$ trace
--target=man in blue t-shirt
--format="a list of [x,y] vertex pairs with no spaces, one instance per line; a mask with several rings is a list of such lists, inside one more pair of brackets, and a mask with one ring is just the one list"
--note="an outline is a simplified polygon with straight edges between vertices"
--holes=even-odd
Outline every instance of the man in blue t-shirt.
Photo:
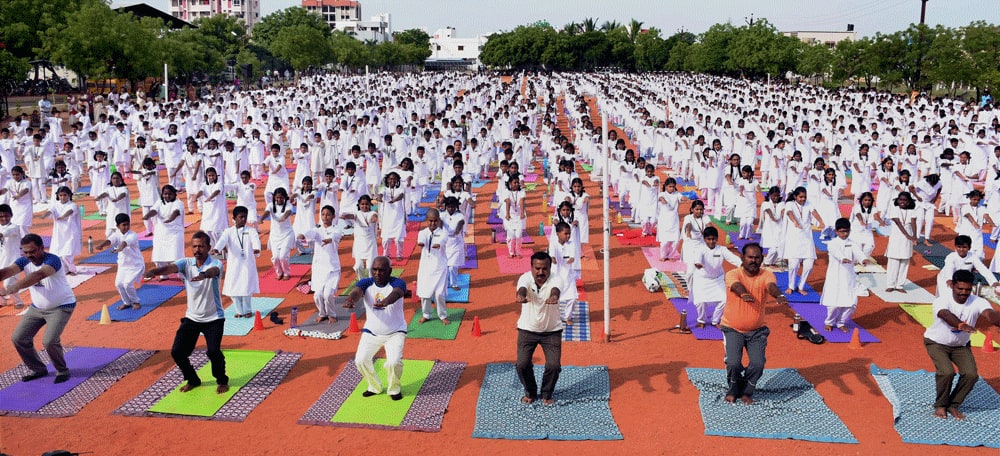
[[[43,338],[42,342],[57,372],[54,383],[62,383],[70,379],[70,373],[65,361],[63,348],[61,344],[61,335],[76,306],[76,299],[67,281],[62,262],[56,255],[45,252],[42,239],[39,235],[29,233],[20,240],[22,256],[12,264],[0,270],[0,296],[16,295],[23,289],[28,289],[33,302],[12,334],[13,344],[24,363],[32,372],[22,377],[22,381],[31,381],[48,375],[46,365],[40,359],[33,345],[33,339],[43,326],[48,326]],[[4,287],[3,280],[23,272],[24,276]]]
[[221,349],[221,344],[225,321],[219,285],[222,268],[221,262],[209,255],[211,243],[209,236],[203,230],[192,234],[191,246],[193,257],[183,258],[167,265],[147,270],[144,277],[148,280],[159,275],[178,274],[183,278],[187,297],[187,310],[176,333],[171,353],[172,357],[182,372],[187,383],[179,389],[183,393],[201,385],[201,381],[189,359],[193,352],[200,334],[204,334],[207,348],[207,356],[211,362],[212,374],[217,383],[216,393],[223,394],[229,390],[227,375],[225,369],[225,359]]
[[366,319],[355,358],[355,363],[359,371],[367,382],[367,390],[361,394],[366,398],[381,393],[382,385],[374,370],[374,355],[384,346],[386,358],[384,366],[387,373],[387,384],[386,391],[393,400],[401,400],[403,396],[401,392],[402,354],[408,326],[405,318],[403,306],[405,291],[405,281],[391,276],[391,264],[388,257],[380,256],[372,260],[371,277],[360,280],[348,297],[344,306],[352,309],[360,300],[365,307]]

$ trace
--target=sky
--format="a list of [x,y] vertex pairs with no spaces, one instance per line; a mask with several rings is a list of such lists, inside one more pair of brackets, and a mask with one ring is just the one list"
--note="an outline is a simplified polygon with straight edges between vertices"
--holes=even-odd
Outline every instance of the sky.
[[[459,38],[510,30],[518,26],[544,20],[558,28],[570,22],[579,22],[586,18],[596,18],[599,24],[609,20],[627,23],[633,18],[644,23],[644,28],[657,27],[665,37],[682,30],[699,34],[714,24],[728,22],[741,25],[751,18],[765,18],[780,31],[845,31],[848,24],[853,24],[860,37],[902,30],[919,21],[921,0],[831,0],[814,2],[809,0],[704,0],[696,2],[668,0],[362,0],[362,19],[385,12],[391,13],[391,25],[394,32],[418,27],[433,35],[435,30],[449,26],[454,27]],[[1000,24],[1000,3],[996,0],[927,0],[927,24],[954,27],[965,26],[976,19]],[[281,9],[302,4],[300,0],[261,0],[262,17]],[[166,10],[169,0],[145,0],[152,6]],[[114,0],[113,7],[139,3],[134,0]]]

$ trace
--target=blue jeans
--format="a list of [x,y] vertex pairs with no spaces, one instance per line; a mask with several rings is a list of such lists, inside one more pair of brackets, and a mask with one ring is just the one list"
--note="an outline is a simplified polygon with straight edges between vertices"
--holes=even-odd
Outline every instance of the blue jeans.
[[[727,394],[736,397],[747,396],[752,397],[755,391],[756,385],[763,373],[765,362],[765,350],[770,329],[766,326],[744,333],[722,325],[721,329],[724,337],[726,374],[728,386]],[[749,364],[745,367],[742,362],[744,348],[749,358]]]

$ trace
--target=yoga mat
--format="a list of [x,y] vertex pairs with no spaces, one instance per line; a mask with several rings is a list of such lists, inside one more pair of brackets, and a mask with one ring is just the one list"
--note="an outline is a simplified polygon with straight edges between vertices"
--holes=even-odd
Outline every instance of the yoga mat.
[[[86,405],[95,399],[128,373],[135,370],[152,355],[155,351],[81,347],[65,349],[67,361],[71,374],[71,380],[58,385],[53,383],[54,373],[50,367],[50,376],[27,383],[21,382],[21,377],[31,372],[23,364],[0,374],[0,415],[26,417],[38,417],[53,418],[74,416]],[[12,409],[8,405],[23,405],[9,396],[22,396],[45,404],[33,411],[19,411]],[[99,358],[111,358],[115,353],[119,355],[99,369],[92,368]],[[57,391],[74,382],[78,383],[57,396]],[[48,363],[48,355],[42,350],[39,354],[43,362]],[[81,362],[92,367],[81,367]],[[71,354],[78,350],[84,350],[77,354]],[[30,388],[26,391],[18,391],[26,387]],[[97,353],[93,360],[89,358]]]
[[77,267],[77,275],[67,275],[66,277],[70,287],[75,289],[80,285],[88,280],[93,278],[98,274],[102,273],[111,268],[108,266],[91,266],[81,265]]
[[499,215],[497,209],[493,209],[490,214],[487,220],[487,224],[492,225],[503,225],[503,219]]
[[[919,324],[925,328],[929,328],[934,321],[934,317],[932,309],[932,305],[926,304],[916,304],[902,303],[898,305]],[[985,340],[985,334],[978,331],[970,335],[970,342],[973,347],[983,347]],[[1000,348],[1000,343],[994,341],[994,347]]]
[[269,351],[223,350],[226,361],[226,372],[229,377],[230,390],[222,394],[217,394],[215,390],[216,383],[211,374],[211,362],[198,369],[198,375],[203,381],[201,386],[190,391],[182,393],[178,389],[187,382],[180,385],[150,408],[150,412],[180,415],[188,415],[204,417],[211,417],[256,375],[260,372],[269,361],[274,358],[275,353]]
[[[224,336],[247,336],[253,329],[255,318],[235,318],[236,309],[235,305],[231,305],[225,309],[225,317]],[[251,301],[251,306],[252,312],[259,311],[263,319],[267,319],[268,315],[283,301],[283,298],[263,297],[253,297]]]
[[957,420],[950,416],[944,420],[933,416],[935,373],[924,371],[906,371],[899,369],[883,369],[871,364],[870,371],[876,382],[893,409],[893,424],[903,442],[924,444],[975,447],[1000,448],[1000,435],[997,431],[997,424],[1000,420],[1000,396],[981,377],[961,406],[961,411],[966,414],[966,420]]
[[421,222],[425,220],[428,207],[416,207],[414,210],[414,214],[407,215],[407,222]]
[[466,310],[462,308],[447,308],[449,325],[443,325],[439,319],[435,318],[427,321],[421,324],[417,321],[423,316],[419,309],[415,312],[409,323],[407,331],[407,337],[417,339],[431,339],[454,340],[457,336],[462,321]]
[[308,265],[312,265],[313,256],[310,252],[310,254],[304,254],[294,255],[290,257],[289,263],[291,264]]
[[829,409],[812,385],[801,376],[796,369],[766,369],[757,385],[753,406],[725,402],[724,398],[727,388],[726,373],[724,369],[686,368],[688,379],[700,390],[699,403],[706,435],[776,439],[787,439],[839,443],[858,443],[851,432],[835,413]]
[[[502,244],[506,243],[506,230],[497,230],[495,233],[495,242]],[[521,240],[522,244],[534,244],[534,240],[526,231],[523,235]]]
[[617,229],[612,231],[613,238],[618,240],[623,246],[659,247],[655,235],[643,236],[642,237],[640,229],[631,229],[625,230],[621,229]]
[[[349,326],[350,316],[353,312],[359,320],[364,315],[365,309],[361,304],[349,309],[342,307],[347,298],[337,296],[335,300],[334,308],[336,320],[332,321],[318,322],[318,313],[315,313],[295,328],[288,328],[283,331],[284,335],[289,336],[306,337],[333,340],[340,339]],[[290,324],[287,314],[281,317],[286,321],[286,325]],[[302,307],[300,307],[300,316],[302,311]]]
[[871,262],[866,265],[859,264],[855,266],[855,271],[860,274],[865,273],[887,273],[886,269],[881,265],[880,266],[872,256],[867,259]]
[[828,252],[827,244],[828,240],[820,240],[821,231],[812,231],[813,242],[816,248],[817,252]]
[[[687,311],[686,324],[696,339],[701,340],[723,340],[723,335],[721,329],[716,326],[706,324],[704,328],[697,328],[697,311],[695,306],[689,303],[686,298],[673,298],[669,300],[679,314],[683,311]],[[711,320],[711,316],[716,306],[714,305],[708,305],[706,309],[706,318]]]
[[533,253],[532,249],[521,247],[520,252],[521,258],[510,258],[508,250],[506,246],[498,246],[496,249],[496,256],[500,274],[521,274],[530,270],[530,257]]
[[524,174],[522,178],[523,181],[527,183],[533,183],[537,181],[539,176],[537,175],[539,174],[530,173],[532,174]]
[[524,190],[527,191],[533,191],[537,188],[539,184],[535,183],[526,183],[524,186]]
[[70,370],[70,377],[68,381],[55,385],[52,380],[56,372],[51,363],[46,364],[49,376],[29,382],[17,382],[0,390],[0,408],[5,411],[18,412],[38,412],[41,408],[64,395],[84,382],[111,363],[127,353],[128,349],[83,347],[78,347],[65,352],[66,365]]
[[[340,296],[345,297],[349,295],[354,288],[358,280],[356,279],[350,283],[339,295]],[[400,278],[405,268],[399,267],[392,268],[391,277]],[[415,292],[415,290],[412,291]]]
[[[117,415],[134,416],[180,417],[191,419],[207,419],[223,421],[244,421],[251,411],[274,390],[301,357],[301,353],[279,352],[266,352],[239,350],[224,350],[227,362],[227,373],[230,378],[230,393],[225,395],[215,394],[215,382],[211,375],[207,357],[204,350],[196,350],[190,358],[193,366],[197,369],[205,368],[209,370],[205,375],[200,374],[203,384],[186,394],[175,391],[185,380],[176,366],[147,389],[112,413]],[[263,367],[251,372],[246,366],[251,364],[258,365],[258,360],[266,356],[271,358]],[[211,415],[204,415],[205,411],[211,408],[224,396],[231,396]],[[151,410],[155,407],[162,408],[168,406],[174,411],[163,413]],[[162,406],[158,404],[169,395],[184,395],[171,399]],[[199,399],[203,394],[205,401]]]
[[987,233],[985,232],[982,234],[983,238],[983,242],[984,246],[988,247],[995,250],[997,247],[997,243],[993,241],[990,237],[992,233]]
[[[400,380],[402,399],[394,402],[386,393],[366,398],[361,394],[368,390],[367,382],[359,382],[332,418],[331,421],[339,423],[350,423],[397,427],[401,424],[434,365],[434,361],[416,360],[404,360],[402,375]],[[381,379],[386,379],[386,372],[384,366],[384,359],[377,359],[375,363],[375,373]]]
[[788,289],[788,273],[775,273],[776,282],[777,288],[784,294],[786,294],[787,299],[790,303],[795,302],[817,303],[820,302],[821,295],[807,282],[804,287],[807,294],[803,296],[795,290],[790,294],[784,292]]
[[827,312],[827,307],[818,304],[804,303],[789,303],[793,310],[810,323],[813,328],[825,337],[828,342],[835,343],[849,343],[854,330],[858,328],[859,334],[859,338],[862,343],[871,343],[880,342],[880,340],[866,330],[855,323],[853,319],[849,319],[846,324],[847,332],[834,328],[830,331],[824,330],[824,324]]
[[448,283],[446,298],[446,302],[465,303],[469,303],[470,283],[470,274],[459,274],[457,277],[457,284],[460,288],[458,291],[452,288],[452,283]]
[[[472,436],[478,438],[525,440],[549,439],[554,440],[619,440],[623,439],[609,407],[610,384],[607,366],[563,366],[553,397],[555,405],[545,406],[540,399],[531,404],[522,404],[521,399],[525,393],[512,363],[491,363],[486,365],[486,372],[476,405],[476,420]],[[540,385],[543,366],[534,366],[535,377]]]
[[434,203],[440,193],[440,190],[429,190],[424,193],[420,200],[420,203]]
[[658,273],[658,279],[662,291],[667,299],[680,298],[685,298],[686,302],[686,297],[670,277],[662,273]]
[[928,304],[933,302],[935,296],[923,288],[912,282],[907,281],[904,286],[905,293],[895,291],[891,292],[886,292],[887,274],[864,274],[858,276],[858,282],[860,286],[868,288],[870,292],[874,294],[884,301],[891,303],[924,303]]
[[312,268],[308,265],[292,264],[290,267],[291,278],[287,280],[278,281],[273,268],[268,269],[267,271],[259,275],[259,285],[261,294],[278,294],[283,295],[290,292],[301,277]]
[[[403,389],[404,400],[394,402],[385,394],[365,398],[360,396],[359,388],[364,391],[363,381],[353,362],[348,363],[330,386],[299,420],[298,424],[389,429],[432,432],[440,431],[442,420],[466,363],[404,360]],[[405,402],[408,394],[414,397],[400,422],[395,425],[374,424],[370,423],[369,415],[381,415],[383,402],[388,406]],[[425,375],[418,390],[410,390],[405,380],[416,363],[432,363],[433,365]],[[344,415],[348,415],[354,412],[360,413],[365,422],[342,422],[334,419],[344,407],[352,410],[345,410]],[[381,366],[383,360],[376,360],[377,365]],[[379,378],[386,378],[382,373]]]
[[[91,256],[78,261],[81,264],[117,264],[117,253],[113,253],[110,249],[106,249]],[[153,247],[153,241],[151,240],[146,241],[140,240],[139,243],[140,250],[145,251]],[[100,241],[95,240],[95,244]]]
[[[390,257],[392,265],[406,266],[416,247],[416,232],[410,232],[404,239],[402,258],[401,260],[397,258],[396,246],[394,242],[390,249],[391,255]],[[380,244],[377,249],[379,255],[385,255]]]
[[466,262],[459,269],[478,269],[478,257],[476,245],[473,243],[466,243]]
[[945,257],[954,251],[946,246],[932,240],[930,240],[931,246],[926,246],[919,244],[913,247],[914,253],[919,253],[926,257]]
[[[117,307],[123,303],[120,299],[112,304],[108,305],[109,315],[112,321],[127,322],[134,322],[148,314],[165,302],[184,290],[184,286],[158,285],[154,285],[144,284],[136,290],[141,306],[139,310],[133,310],[131,307],[124,310],[118,310]],[[100,310],[86,318],[90,321],[100,321],[101,312]]]
[[680,260],[668,261],[664,262],[659,260],[659,247],[642,247],[641,249],[643,254],[650,266],[650,267],[663,272],[680,272],[685,271],[687,267],[685,263]]
[[562,341],[590,341],[591,337],[589,311],[589,304],[585,301],[578,301],[575,306],[574,311],[571,316],[573,324],[564,326],[562,337]]
[[739,220],[736,218],[733,219],[734,223],[732,224],[726,224],[723,217],[710,216],[710,221],[711,219],[713,225],[719,229],[720,233],[720,237],[725,235],[725,233],[739,233],[739,223],[735,223]]

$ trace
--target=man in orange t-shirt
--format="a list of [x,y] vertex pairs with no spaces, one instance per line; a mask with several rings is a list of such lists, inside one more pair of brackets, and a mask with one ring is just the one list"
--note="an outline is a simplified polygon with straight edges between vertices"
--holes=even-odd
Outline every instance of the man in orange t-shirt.
[[[724,341],[728,389],[724,400],[733,404],[738,396],[743,403],[749,405],[753,403],[753,394],[764,369],[767,338],[770,332],[764,321],[765,303],[774,297],[779,304],[787,304],[787,300],[777,287],[774,274],[769,271],[762,271],[760,267],[763,259],[762,247],[757,243],[748,243],[742,250],[742,267],[730,271],[726,274],[727,300],[721,323]],[[749,364],[744,367],[742,361],[744,348],[749,358]]]

